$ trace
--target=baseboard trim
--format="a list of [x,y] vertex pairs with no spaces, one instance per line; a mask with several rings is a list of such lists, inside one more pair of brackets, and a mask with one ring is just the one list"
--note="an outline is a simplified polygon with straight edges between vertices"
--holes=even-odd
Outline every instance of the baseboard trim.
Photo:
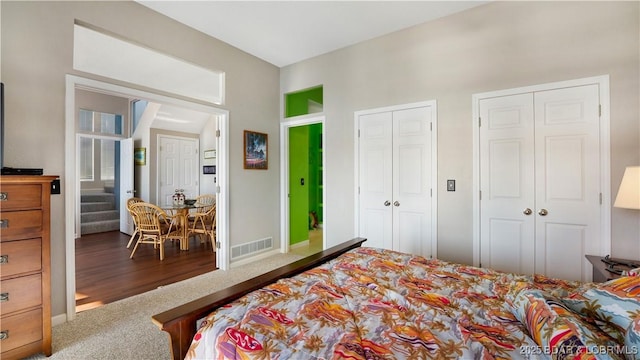
[[51,320],[52,322],[52,326],[55,326],[60,325],[66,322],[67,322],[67,314],[65,313],[62,314],[53,316]]

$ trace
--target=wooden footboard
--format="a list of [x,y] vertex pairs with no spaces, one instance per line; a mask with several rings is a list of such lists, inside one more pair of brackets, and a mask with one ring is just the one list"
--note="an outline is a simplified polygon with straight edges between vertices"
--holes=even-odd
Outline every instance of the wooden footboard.
[[221,306],[233,301],[253,291],[275,282],[280,279],[290,277],[320,265],[341,255],[348,251],[361,246],[366,239],[362,238],[355,238],[346,242],[279,268],[254,278],[195,300],[164,312],[152,316],[152,321],[162,330],[169,334],[170,344],[173,359],[184,359],[196,330],[196,322]]

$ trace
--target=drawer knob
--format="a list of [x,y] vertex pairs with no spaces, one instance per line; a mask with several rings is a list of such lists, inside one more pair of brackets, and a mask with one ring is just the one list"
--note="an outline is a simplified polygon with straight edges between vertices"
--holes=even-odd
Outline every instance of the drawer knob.
[[9,262],[9,255],[0,255],[0,264],[5,264]]
[[6,293],[0,293],[0,302],[5,302],[9,301],[9,294],[8,292]]
[[6,192],[0,192],[0,201],[7,201],[8,199],[8,193]]
[[4,331],[0,331],[0,340],[4,340],[9,338],[9,330],[2,330]]
[[0,228],[8,228],[9,226],[9,220],[7,219],[0,219]]

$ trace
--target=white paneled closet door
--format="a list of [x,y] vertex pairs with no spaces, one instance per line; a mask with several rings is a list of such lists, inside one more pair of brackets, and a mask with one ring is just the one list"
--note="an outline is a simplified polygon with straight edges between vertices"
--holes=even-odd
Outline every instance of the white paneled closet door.
[[359,235],[368,238],[366,246],[390,249],[428,257],[432,257],[432,202],[431,198],[432,146],[431,124],[434,116],[432,107],[425,106],[361,115],[358,120],[360,133],[359,144]]
[[183,189],[187,198],[195,198],[199,193],[199,184],[198,180],[199,172],[199,160],[198,153],[199,143],[198,139],[173,137],[171,136],[159,136],[158,140],[159,146],[159,161],[158,165],[159,179],[159,195],[158,200],[160,205],[168,205],[172,203],[172,197],[176,189]]
[[601,173],[599,95],[598,85],[587,85],[484,99],[479,102],[480,125],[480,250],[482,266],[517,273],[538,273],[565,279],[587,281],[590,270],[583,255],[598,253],[600,248],[601,220]]

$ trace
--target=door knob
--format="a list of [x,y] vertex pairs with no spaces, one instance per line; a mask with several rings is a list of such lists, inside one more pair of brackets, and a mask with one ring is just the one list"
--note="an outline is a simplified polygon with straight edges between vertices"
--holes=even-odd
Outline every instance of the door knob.
[[522,212],[526,215],[530,215],[532,214],[532,210],[529,208],[527,208]]
[[538,213],[541,216],[545,216],[549,213],[548,212],[547,210],[543,208],[544,209],[540,209]]
[[384,206],[390,206],[391,204],[391,202],[387,200],[387,201],[384,202]]
[[394,206],[398,207],[400,204],[398,201],[395,201],[394,204]]

